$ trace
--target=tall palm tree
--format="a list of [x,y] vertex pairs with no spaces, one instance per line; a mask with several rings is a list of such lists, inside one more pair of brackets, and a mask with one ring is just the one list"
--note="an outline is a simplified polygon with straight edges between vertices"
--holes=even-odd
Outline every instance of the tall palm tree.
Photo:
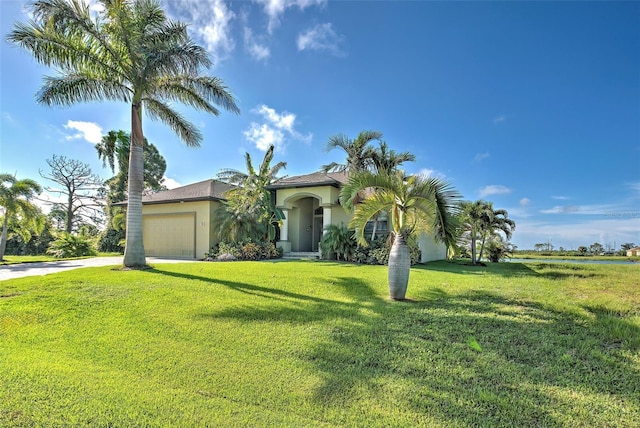
[[286,162],[279,162],[272,166],[272,162],[275,148],[272,144],[268,149],[258,169],[254,167],[249,153],[245,153],[247,173],[232,169],[221,170],[218,174],[218,178],[228,183],[239,186],[227,193],[228,201],[215,212],[218,220],[217,234],[220,239],[241,240],[249,238],[260,240],[274,240],[276,230],[273,224],[284,219],[284,213],[275,206],[272,193],[267,186],[278,180],[278,173],[286,167]]
[[8,36],[8,40],[32,53],[36,60],[59,71],[59,75],[45,77],[43,86],[37,95],[37,102],[48,105],[72,105],[80,102],[109,101],[123,101],[131,105],[131,136],[128,190],[128,207],[124,264],[129,267],[145,265],[142,231],[143,153],[144,135],[142,125],[143,107],[151,119],[159,120],[167,125],[189,146],[199,146],[203,136],[198,129],[173,108],[171,102],[178,102],[214,115],[220,114],[216,105],[235,113],[239,113],[234,97],[219,78],[200,75],[201,70],[210,66],[211,62],[205,49],[193,43],[187,33],[187,24],[169,20],[156,0],[100,0],[103,9],[95,19],[91,16],[89,6],[82,0],[37,0],[32,5],[33,19],[27,23],[16,23],[12,32]]
[[325,151],[330,151],[336,148],[341,148],[347,155],[346,164],[341,164],[334,162],[321,166],[321,171],[326,172],[361,172],[369,169],[372,165],[372,148],[368,145],[372,141],[382,139],[382,133],[377,131],[362,131],[353,141],[343,134],[338,134],[330,137],[325,147]]
[[[450,246],[454,245],[456,228],[455,214],[457,214],[459,194],[447,183],[435,178],[425,178],[421,176],[412,176],[406,177],[403,171],[376,174],[366,171],[351,176],[347,184],[342,188],[340,196],[341,202],[344,206],[355,211],[349,226],[355,228],[359,243],[364,246],[368,245],[363,233],[366,223],[383,211],[388,212],[391,218],[394,239],[389,257],[388,270],[389,293],[392,299],[401,300],[405,298],[410,269],[410,257],[405,235],[428,230],[434,233],[436,239]],[[366,188],[374,189],[364,200],[354,204],[359,191]]]
[[40,210],[29,201],[43,190],[35,180],[25,179],[18,180],[12,174],[0,173],[0,205],[3,209],[3,221],[2,232],[0,240],[0,262],[4,259],[7,240],[8,226],[9,220],[19,216],[24,220],[31,223],[35,226],[39,226],[38,220],[42,218]]

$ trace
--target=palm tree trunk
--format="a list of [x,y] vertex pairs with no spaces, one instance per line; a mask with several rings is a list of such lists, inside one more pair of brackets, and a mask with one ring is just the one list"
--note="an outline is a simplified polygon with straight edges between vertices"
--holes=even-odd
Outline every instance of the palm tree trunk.
[[388,270],[388,278],[390,298],[394,300],[404,300],[406,293],[410,270],[410,252],[402,233],[396,232],[394,237],[394,241],[389,255]]
[[1,237],[0,240],[0,261],[4,261],[4,257],[5,253],[7,240],[8,222],[9,215],[6,209],[5,208],[4,217]]
[[472,263],[474,266],[477,262],[476,261],[476,236],[474,231],[472,229],[471,238],[471,249]]
[[128,197],[126,235],[126,243],[124,257],[124,266],[129,267],[134,267],[145,266],[146,262],[143,243],[142,214],[143,172],[143,146],[144,138],[142,129],[141,114],[141,105],[134,103],[132,106],[132,131],[130,149],[128,180]]
[[478,257],[477,262],[481,262],[485,245],[485,243],[486,237],[484,236],[483,235],[481,243],[481,247],[480,252]]

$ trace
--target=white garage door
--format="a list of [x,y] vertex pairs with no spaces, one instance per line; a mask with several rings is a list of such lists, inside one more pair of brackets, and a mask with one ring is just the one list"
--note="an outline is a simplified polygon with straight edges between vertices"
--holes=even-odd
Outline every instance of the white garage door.
[[178,214],[173,214],[143,215],[143,239],[146,256],[166,257],[189,258],[195,258],[195,213],[182,213]]

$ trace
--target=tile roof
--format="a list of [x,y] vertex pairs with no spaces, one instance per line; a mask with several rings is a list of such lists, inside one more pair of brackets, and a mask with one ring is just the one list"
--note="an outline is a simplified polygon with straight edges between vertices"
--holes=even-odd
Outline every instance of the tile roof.
[[[142,201],[143,204],[153,204],[185,201],[220,200],[225,200],[225,193],[229,190],[233,189],[235,186],[212,179],[208,179],[200,182],[143,196]],[[128,201],[124,201],[113,205],[126,205]]]
[[340,187],[348,181],[348,173],[344,172],[325,173],[323,172],[314,172],[314,173],[298,176],[286,177],[275,182],[267,187],[274,190],[278,189],[320,186],[325,185],[330,185],[334,187]]

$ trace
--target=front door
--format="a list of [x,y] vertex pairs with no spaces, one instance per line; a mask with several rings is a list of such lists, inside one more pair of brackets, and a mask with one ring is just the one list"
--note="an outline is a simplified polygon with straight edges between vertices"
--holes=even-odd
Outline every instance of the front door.
[[323,220],[322,216],[315,216],[314,219],[313,235],[312,246],[312,251],[319,251],[319,244],[322,238],[323,232]]

